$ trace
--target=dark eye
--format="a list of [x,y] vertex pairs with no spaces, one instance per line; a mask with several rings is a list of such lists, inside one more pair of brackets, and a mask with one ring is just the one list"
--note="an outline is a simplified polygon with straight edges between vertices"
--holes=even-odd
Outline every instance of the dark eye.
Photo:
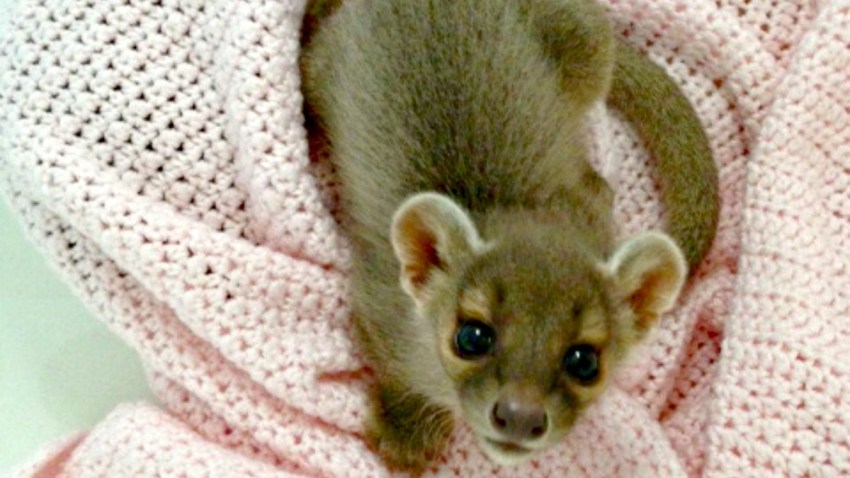
[[468,359],[477,358],[490,353],[495,343],[495,332],[491,326],[479,321],[471,320],[462,322],[458,328],[455,338],[455,344],[458,355],[462,358]]
[[595,381],[598,377],[600,372],[599,365],[599,356],[595,347],[585,344],[571,346],[565,355],[563,364],[564,370],[569,376],[584,384],[589,384]]

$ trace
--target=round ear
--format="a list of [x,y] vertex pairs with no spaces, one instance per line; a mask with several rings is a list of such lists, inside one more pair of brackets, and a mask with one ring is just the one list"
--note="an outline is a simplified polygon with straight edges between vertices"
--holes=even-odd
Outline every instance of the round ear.
[[644,332],[654,324],[658,316],[672,308],[675,303],[687,277],[687,266],[682,252],[670,237],[660,232],[647,232],[632,238],[617,249],[606,265],[613,279],[616,293],[628,302],[635,314],[636,327],[639,332]]
[[420,302],[426,299],[429,279],[435,271],[448,272],[466,258],[482,250],[484,246],[472,221],[464,210],[448,197],[437,193],[427,192],[412,196],[401,205],[394,215],[391,228],[391,239],[395,254],[401,265],[401,286],[415,301]]

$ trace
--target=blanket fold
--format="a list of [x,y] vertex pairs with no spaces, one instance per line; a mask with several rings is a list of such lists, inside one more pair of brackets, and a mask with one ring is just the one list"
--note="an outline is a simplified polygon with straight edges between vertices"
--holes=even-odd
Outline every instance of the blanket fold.
[[[138,404],[121,406],[91,431],[57,442],[12,476],[198,476],[353,477],[392,476],[361,440],[368,376],[353,344],[347,304],[348,245],[336,222],[336,178],[325,157],[309,154],[301,111],[297,57],[304,0],[21,0],[0,40],[0,188],[33,239],[92,312],[137,351],[164,409]],[[497,467],[485,459],[467,428],[458,427],[449,449],[427,476],[484,477],[850,477],[850,148],[850,1],[604,0],[618,32],[670,72],[693,103],[708,132],[721,173],[722,216],[716,244],[687,287],[679,306],[669,314],[565,442],[518,469]],[[594,111],[593,162],[617,191],[615,213],[624,234],[661,225],[664,214],[649,159],[629,126],[601,106]]]

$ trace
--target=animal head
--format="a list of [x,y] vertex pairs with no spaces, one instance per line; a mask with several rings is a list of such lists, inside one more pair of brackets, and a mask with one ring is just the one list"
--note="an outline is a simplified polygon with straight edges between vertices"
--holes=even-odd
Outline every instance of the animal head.
[[391,236],[394,251],[400,263],[400,284],[412,301],[416,320],[429,326],[449,387],[435,385],[434,390],[455,390],[453,397],[430,397],[447,405],[472,428],[484,451],[497,463],[516,464],[563,438],[583,410],[601,394],[621,356],[674,304],[686,277],[686,266],[680,250],[666,235],[656,232],[642,233],[621,245],[608,257],[598,257],[568,237],[557,237],[557,226],[520,224],[516,228],[500,227],[494,237],[483,237],[470,215],[451,199],[436,193],[420,193],[405,201],[393,217]]

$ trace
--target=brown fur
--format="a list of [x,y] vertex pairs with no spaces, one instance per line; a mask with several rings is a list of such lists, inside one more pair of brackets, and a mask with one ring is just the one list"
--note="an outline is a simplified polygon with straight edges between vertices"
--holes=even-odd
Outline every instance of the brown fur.
[[[587,108],[605,98],[636,123],[658,165],[672,233],[692,266],[702,258],[713,237],[717,212],[716,172],[700,124],[684,97],[662,71],[614,40],[600,6],[588,0],[349,0],[311,3],[302,68],[309,125],[327,135],[331,156],[341,178],[345,226],[354,243],[353,312],[362,347],[376,373],[375,408],[368,430],[369,441],[391,466],[419,472],[442,450],[455,418],[463,419],[475,430],[486,453],[500,462],[515,462],[557,441],[603,389],[611,370],[630,347],[675,300],[687,270],[680,249],[662,233],[645,233],[621,245],[614,244],[611,220],[612,190],[587,162],[583,140]],[[543,409],[548,426],[541,436],[519,442],[500,435],[490,415],[495,403],[505,399]],[[493,352],[475,359],[459,357],[454,342],[460,324],[474,318],[497,331]],[[563,373],[564,352],[577,343],[599,350],[600,379],[582,384]]]

